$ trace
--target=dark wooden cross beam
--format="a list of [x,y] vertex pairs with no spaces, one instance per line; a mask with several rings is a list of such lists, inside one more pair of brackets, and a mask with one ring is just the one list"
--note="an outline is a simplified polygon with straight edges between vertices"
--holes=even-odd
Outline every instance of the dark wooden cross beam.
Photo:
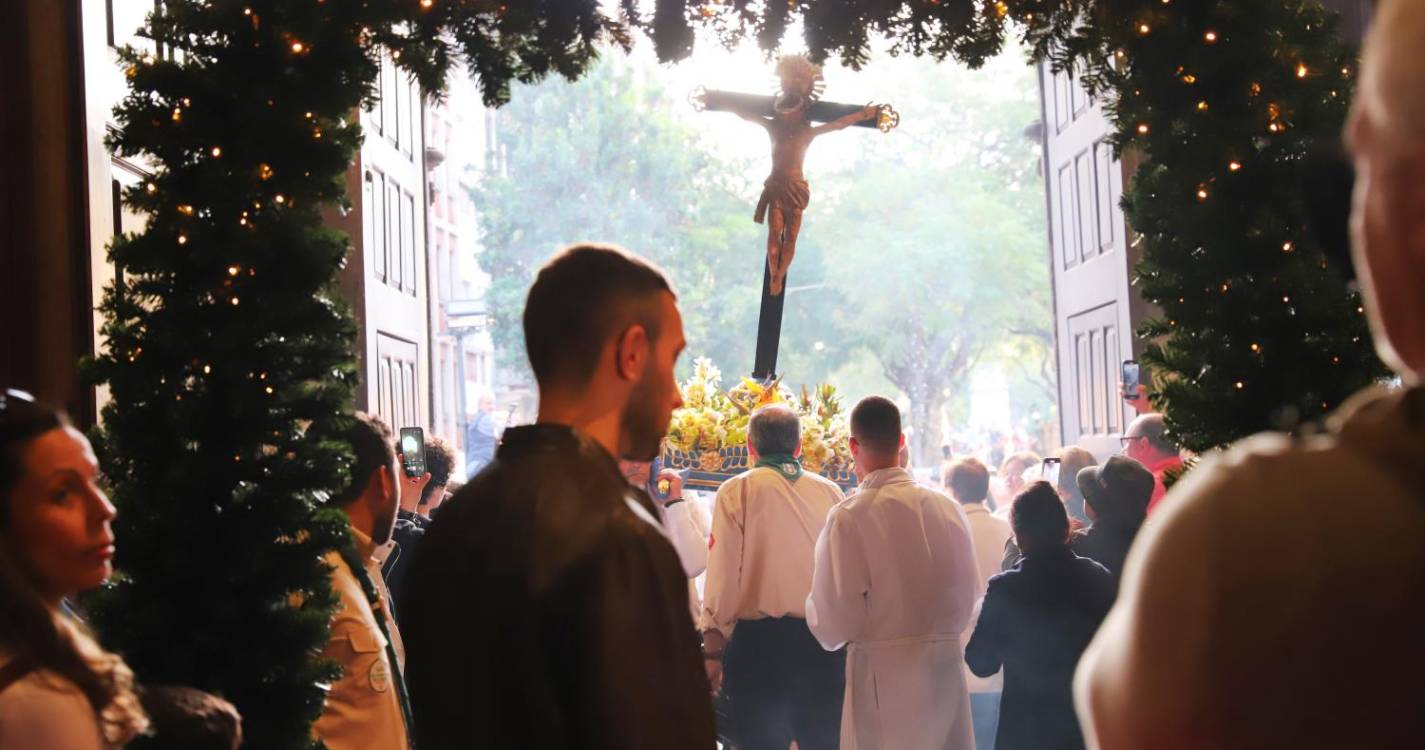
[[[716,90],[699,90],[693,93],[694,105],[706,111],[740,111],[775,118],[775,96],[749,94]],[[807,120],[814,123],[826,123],[860,111],[867,105],[839,103],[817,100],[807,108]],[[899,124],[899,115],[886,106],[880,119],[857,122],[853,127],[877,128],[887,132]]]
[[[771,269],[764,256],[764,276],[753,372],[753,378],[765,382],[775,379],[785,298],[789,289],[784,279],[782,294],[774,296],[770,293]],[[775,118],[774,96],[758,95],[716,90],[698,90],[693,93],[693,105],[706,111],[729,111],[750,113]],[[865,105],[830,102],[817,100],[809,106],[806,113],[807,119],[813,123],[831,122],[864,109]],[[899,115],[886,106],[878,119],[856,122],[855,127],[876,128],[886,132],[899,124]]]

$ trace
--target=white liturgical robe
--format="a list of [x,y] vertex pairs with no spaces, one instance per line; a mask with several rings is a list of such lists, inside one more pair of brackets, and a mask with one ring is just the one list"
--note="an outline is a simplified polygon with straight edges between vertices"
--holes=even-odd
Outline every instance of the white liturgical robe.
[[872,473],[863,480],[859,492],[834,508],[816,545],[812,591],[806,603],[808,625],[821,644],[830,651],[849,643],[841,738],[841,750],[972,750],[974,745],[961,639],[972,615],[978,584],[974,547],[961,505],[941,493],[918,485],[906,470],[893,468]]

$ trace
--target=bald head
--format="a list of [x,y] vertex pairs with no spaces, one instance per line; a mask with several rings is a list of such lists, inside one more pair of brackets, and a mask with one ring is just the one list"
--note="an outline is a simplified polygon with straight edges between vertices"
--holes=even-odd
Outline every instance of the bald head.
[[1373,122],[1384,133],[1409,141],[1425,142],[1425,51],[1425,4],[1417,0],[1383,0],[1377,4],[1376,19],[1368,36],[1363,53],[1358,106],[1366,108]]
[[1425,3],[1418,0],[1382,0],[1364,50],[1361,80],[1346,136],[1355,163],[1356,179],[1351,218],[1352,249],[1377,352],[1409,385],[1420,383],[1425,372],[1425,296],[1419,293],[1425,286],[1425,53]]

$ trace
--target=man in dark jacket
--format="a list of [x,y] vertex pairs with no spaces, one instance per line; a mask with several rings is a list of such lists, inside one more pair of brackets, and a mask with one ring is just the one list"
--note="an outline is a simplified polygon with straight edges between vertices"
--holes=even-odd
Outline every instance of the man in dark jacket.
[[1004,668],[1004,687],[995,746],[999,750],[1082,750],[1084,744],[1074,709],[1071,686],[1075,666],[1113,602],[1115,586],[1112,575],[1098,563],[1076,556],[1068,546],[1069,524],[1067,513],[1053,486],[1043,481],[1034,483],[1014,500],[1010,521],[1015,538],[1025,557],[1017,567],[990,579],[979,619],[966,650],[966,661],[973,673],[985,678]]
[[628,487],[615,458],[648,461],[655,457],[673,409],[681,404],[672,369],[684,344],[681,321],[669,283],[658,269],[616,247],[584,245],[563,250],[540,271],[529,293],[523,318],[526,348],[540,391],[538,424],[507,430],[493,462],[442,508],[418,548],[406,584],[402,624],[408,644],[407,670],[420,748],[604,748],[623,750],[712,749],[716,740],[710,694],[688,605],[687,578],[645,492]]
[[1139,462],[1125,456],[1112,456],[1103,466],[1083,468],[1078,474],[1076,480],[1085,501],[1085,509],[1092,523],[1089,528],[1074,535],[1070,545],[1075,553],[1098,562],[1112,573],[1116,581],[1121,575],[1127,554],[1146,517],[1147,507],[1154,492],[1155,482],[1153,474]]

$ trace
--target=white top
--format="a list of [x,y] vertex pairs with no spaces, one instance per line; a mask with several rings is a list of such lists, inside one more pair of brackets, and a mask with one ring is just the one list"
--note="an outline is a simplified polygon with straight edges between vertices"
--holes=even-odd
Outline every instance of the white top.
[[1413,391],[1351,404],[1335,435],[1294,442],[1280,437],[1255,437],[1193,469],[1170,493],[1171,498],[1140,534],[1126,562],[1118,601],[1080,662],[1074,688],[1089,748],[1180,748],[1421,747],[1425,732],[1420,684],[1425,671],[1425,492],[1419,476],[1425,461],[1425,392]]
[[710,514],[703,505],[689,496],[685,500],[666,506],[657,502],[668,538],[676,550],[688,578],[696,578],[706,570],[708,559],[708,545],[711,523]]
[[[989,578],[999,573],[1005,547],[1012,534],[1009,522],[990,512],[982,502],[962,505],[969,525],[974,544],[978,578],[975,615],[962,637],[967,644],[973,633]],[[1002,670],[987,678],[976,677],[966,666],[965,672],[971,693],[1001,692],[1003,683]]]
[[755,468],[725,482],[717,492],[710,537],[703,606],[699,624],[701,631],[718,630],[727,638],[737,620],[805,616],[805,602],[811,589],[814,548],[831,508],[845,497],[838,486],[813,472],[805,472],[794,484],[771,468]]
[[[104,750],[107,746],[102,737],[97,717],[85,695],[70,681],[48,670],[37,670],[30,673],[0,692],[0,747],[4,750]],[[0,667],[9,662],[9,658],[0,653]]]
[[844,750],[972,750],[974,746],[967,686],[963,674],[963,647],[958,638],[970,621],[978,589],[978,578],[969,528],[960,505],[942,493],[916,484],[912,475],[899,467],[873,472],[865,478],[858,493],[834,508],[816,545],[813,587],[806,603],[808,626],[823,647],[831,651],[849,643],[840,747]]
[[979,586],[972,540],[963,510],[945,494],[918,485],[905,469],[893,468],[874,472],[864,479],[860,491],[833,510],[816,545],[814,581],[806,603],[808,626],[826,649],[834,650],[849,642],[876,642],[938,634],[961,634],[969,624]]

